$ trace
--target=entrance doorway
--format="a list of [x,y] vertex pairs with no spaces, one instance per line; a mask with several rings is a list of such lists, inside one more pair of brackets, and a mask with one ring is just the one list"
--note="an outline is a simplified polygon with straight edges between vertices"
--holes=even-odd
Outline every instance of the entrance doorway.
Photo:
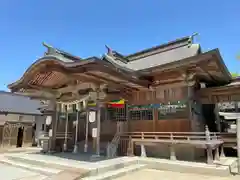
[[17,143],[16,147],[17,146],[18,147],[22,147],[23,141],[23,137],[24,127],[19,127],[18,130]]

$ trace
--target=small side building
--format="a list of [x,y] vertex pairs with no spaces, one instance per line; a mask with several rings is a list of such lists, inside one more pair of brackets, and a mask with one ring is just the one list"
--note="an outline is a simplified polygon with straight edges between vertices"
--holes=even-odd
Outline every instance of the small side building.
[[31,146],[37,143],[37,138],[41,133],[41,131],[44,131],[45,123],[45,118],[39,110],[38,110],[41,105],[40,101],[36,100],[32,100],[28,97],[8,92],[0,91],[0,143],[3,148],[10,147],[14,147]]

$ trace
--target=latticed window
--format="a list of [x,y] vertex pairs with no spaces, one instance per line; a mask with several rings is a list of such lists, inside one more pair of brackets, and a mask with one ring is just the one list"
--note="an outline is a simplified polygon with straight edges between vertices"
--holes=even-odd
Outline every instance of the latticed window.
[[147,105],[133,105],[129,106],[129,120],[153,120],[153,108],[151,104]]
[[153,109],[147,109],[143,110],[130,110],[129,113],[129,120],[153,120]]
[[188,109],[186,103],[179,101],[175,103],[161,104],[159,108],[158,109],[158,118],[159,120],[170,119],[176,119],[187,118],[188,116]]
[[114,108],[108,107],[110,108],[106,108],[105,116],[107,120],[118,121],[126,121],[126,108]]

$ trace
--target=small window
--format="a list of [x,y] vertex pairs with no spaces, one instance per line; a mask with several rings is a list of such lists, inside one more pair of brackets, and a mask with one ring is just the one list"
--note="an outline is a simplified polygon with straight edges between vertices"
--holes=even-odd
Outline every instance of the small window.
[[45,128],[45,124],[42,124],[42,126],[41,130],[44,131]]

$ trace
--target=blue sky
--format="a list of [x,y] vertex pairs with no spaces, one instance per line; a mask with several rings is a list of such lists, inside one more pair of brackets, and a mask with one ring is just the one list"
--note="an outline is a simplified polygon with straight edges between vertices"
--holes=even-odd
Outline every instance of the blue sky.
[[38,57],[42,56],[45,50],[41,43],[44,41],[54,46],[81,57],[86,57],[95,55],[100,56],[106,51],[104,45],[107,44],[114,49],[124,54],[132,53],[136,51],[170,41],[183,36],[190,35],[194,32],[198,32],[201,35],[197,38],[197,42],[201,43],[203,50],[215,48],[219,48],[226,64],[230,70],[234,72],[239,71],[240,61],[235,60],[238,53],[240,56],[240,26],[239,22],[240,12],[240,0],[227,1],[207,0],[196,1],[192,0],[121,0],[117,1],[111,0],[61,0],[43,0],[39,1],[27,0],[2,0],[0,7],[0,60],[1,64],[0,89],[7,90],[6,85],[20,78],[24,72]]

